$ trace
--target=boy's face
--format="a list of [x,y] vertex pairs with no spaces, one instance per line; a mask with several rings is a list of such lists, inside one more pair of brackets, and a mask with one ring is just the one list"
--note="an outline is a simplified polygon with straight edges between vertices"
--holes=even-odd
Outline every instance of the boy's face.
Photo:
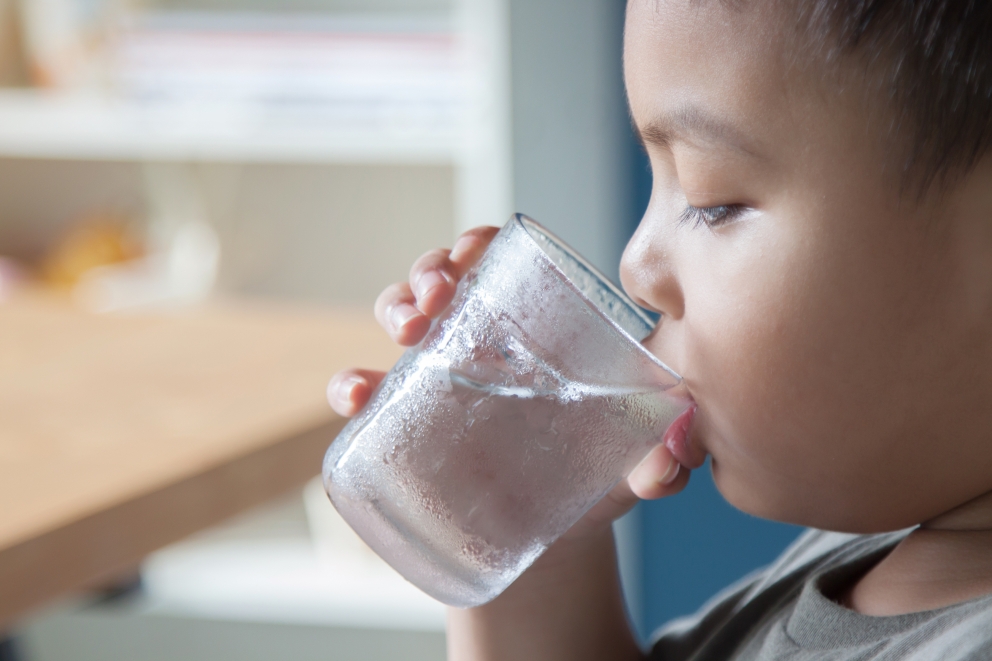
[[[645,141],[654,173],[652,201],[624,256],[621,275],[626,289],[641,302],[666,314],[647,346],[683,375],[699,407],[692,438],[695,451],[711,453],[716,484],[732,504],[757,515],[830,529],[867,532],[916,524],[992,488],[992,456],[987,439],[988,427],[992,283],[992,202],[988,193],[960,190],[939,204],[900,201],[897,170],[882,137],[889,114],[877,102],[871,114],[859,72],[825,77],[816,65],[791,67],[784,23],[768,2],[751,2],[736,10],[717,0],[630,0],[626,29],[625,72],[633,117]],[[972,223],[976,205],[987,204],[989,223]]]

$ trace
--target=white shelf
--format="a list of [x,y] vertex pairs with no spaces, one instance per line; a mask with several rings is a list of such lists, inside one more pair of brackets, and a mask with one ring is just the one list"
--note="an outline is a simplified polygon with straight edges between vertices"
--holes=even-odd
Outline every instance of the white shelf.
[[216,104],[142,103],[91,94],[48,94],[32,91],[0,90],[0,157],[82,160],[265,162],[340,163],[453,164],[459,160],[459,132],[456,126],[432,126],[415,116],[396,115],[376,118],[372,112],[362,116],[351,107],[342,119],[331,106],[307,112],[275,109],[259,104]]

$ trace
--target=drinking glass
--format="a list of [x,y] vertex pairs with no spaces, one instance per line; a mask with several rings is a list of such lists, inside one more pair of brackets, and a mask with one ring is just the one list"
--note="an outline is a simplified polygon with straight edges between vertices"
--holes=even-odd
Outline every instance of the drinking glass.
[[620,481],[659,442],[670,423],[688,406],[677,376],[639,343],[654,328],[652,319],[585,260],[533,220],[517,214],[496,235],[480,262],[463,279],[450,306],[433,324],[423,342],[407,351],[378,387],[363,410],[349,422],[329,448],[323,465],[324,487],[338,511],[370,547],[412,583],[443,603],[463,607],[478,606],[496,597],[550,545]]

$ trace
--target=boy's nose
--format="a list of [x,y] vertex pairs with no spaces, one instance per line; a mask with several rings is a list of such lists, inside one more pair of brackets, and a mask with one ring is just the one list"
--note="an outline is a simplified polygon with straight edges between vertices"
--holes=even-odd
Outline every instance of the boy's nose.
[[651,231],[646,220],[639,227],[627,245],[620,264],[620,276],[622,285],[627,293],[641,306],[662,314],[671,319],[679,319],[683,316],[685,305],[681,286],[677,274],[671,252],[673,248],[667,238]]

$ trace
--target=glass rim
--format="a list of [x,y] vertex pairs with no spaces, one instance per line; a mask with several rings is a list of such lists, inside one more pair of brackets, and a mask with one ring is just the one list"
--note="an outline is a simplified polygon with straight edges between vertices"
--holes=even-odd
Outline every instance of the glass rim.
[[650,360],[676,380],[669,388],[673,388],[682,383],[683,378],[651,352],[580,289],[564,272],[531,233],[531,227],[542,234],[593,275],[650,327],[654,328],[657,324],[648,316],[646,312],[597,268],[589,262],[555,234],[533,219],[521,213],[515,213],[510,221],[518,224],[527,236],[545,257],[558,277],[579,296],[581,300],[602,319],[633,344]]

